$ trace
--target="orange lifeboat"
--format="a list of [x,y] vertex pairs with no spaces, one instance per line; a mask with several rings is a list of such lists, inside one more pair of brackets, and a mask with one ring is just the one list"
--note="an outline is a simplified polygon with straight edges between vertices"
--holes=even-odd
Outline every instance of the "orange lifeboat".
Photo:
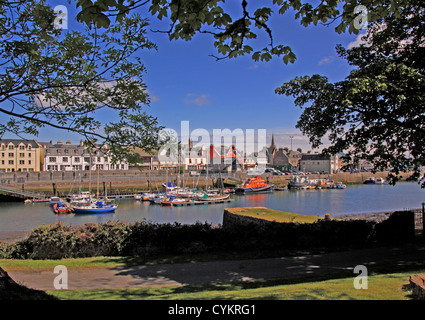
[[236,194],[237,193],[256,192],[272,191],[273,189],[273,185],[269,184],[268,185],[260,175],[253,177],[250,178],[246,181],[240,186],[235,189]]

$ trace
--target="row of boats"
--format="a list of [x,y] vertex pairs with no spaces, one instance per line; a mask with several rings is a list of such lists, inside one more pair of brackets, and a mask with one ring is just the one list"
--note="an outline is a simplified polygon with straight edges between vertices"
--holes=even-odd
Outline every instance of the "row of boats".
[[346,189],[346,185],[341,182],[335,182],[328,179],[330,178],[324,179],[311,179],[307,177],[309,176],[297,176],[292,179],[288,185],[288,189],[302,190],[319,189]]
[[[326,179],[309,179],[305,176],[298,176],[291,180],[288,187],[280,187],[268,183],[259,175],[249,178],[243,183],[232,189],[223,187],[213,190],[199,190],[195,188],[190,188],[180,187],[171,182],[162,184],[163,192],[158,193],[144,192],[140,194],[134,194],[135,200],[147,201],[165,206],[177,206],[187,204],[218,203],[229,202],[233,200],[229,198],[231,193],[242,194],[247,194],[260,192],[279,191],[290,189],[346,189],[345,185],[341,183],[335,183]],[[66,201],[57,197],[50,198],[49,202],[54,212],[58,214],[69,213],[81,214],[104,213],[114,212],[117,209],[118,205],[106,197],[102,198],[94,198],[89,191],[81,191],[76,194],[71,194],[66,197]]]
[[[230,192],[244,193],[272,191],[274,186],[265,182],[260,176],[255,176],[250,178],[245,182],[233,190],[222,188],[214,190],[201,191],[201,190],[180,187],[170,182],[163,184],[164,191],[161,193],[143,193],[139,195],[134,195],[135,199],[147,201],[156,204],[160,204],[165,206],[180,205],[187,203],[220,203],[230,201]],[[53,211],[57,214],[71,213],[80,214],[105,213],[113,212],[117,209],[118,205],[114,203],[106,197],[104,199],[94,198],[89,191],[80,191],[76,194],[71,194],[66,197],[66,201],[58,197],[52,197],[49,201]]]
[[98,198],[94,198],[90,191],[81,191],[76,194],[71,194],[66,197],[66,201],[58,197],[52,197],[49,199],[49,203],[53,210],[57,214],[64,214],[69,213],[82,214],[105,213],[113,212],[117,209],[118,205],[111,200],[106,197],[104,199]]
[[275,188],[283,190],[283,188],[274,187],[274,185],[266,183],[259,174],[258,176],[248,178],[244,183],[233,189],[223,187],[218,189],[204,191],[193,188],[183,188],[178,186],[173,183],[163,183],[164,192],[155,194],[156,193],[143,193],[135,196],[136,199],[166,206],[179,205],[192,202],[200,203],[221,203],[226,201],[230,201],[230,193],[241,193],[264,192],[271,191]]

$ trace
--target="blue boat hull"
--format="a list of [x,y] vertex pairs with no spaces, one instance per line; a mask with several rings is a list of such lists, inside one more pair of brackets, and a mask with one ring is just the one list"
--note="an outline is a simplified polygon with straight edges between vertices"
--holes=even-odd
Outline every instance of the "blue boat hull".
[[116,208],[117,207],[111,207],[93,208],[75,208],[75,206],[73,209],[73,213],[78,214],[86,214],[103,213],[107,213],[114,212]]

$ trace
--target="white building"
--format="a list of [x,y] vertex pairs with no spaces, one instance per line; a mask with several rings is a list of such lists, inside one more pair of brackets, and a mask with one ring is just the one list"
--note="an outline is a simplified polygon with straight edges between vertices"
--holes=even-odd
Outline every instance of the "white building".
[[339,172],[339,156],[337,155],[333,156],[320,154],[303,154],[299,162],[299,167],[301,171],[310,172],[329,173],[335,173]]
[[44,171],[72,171],[95,170],[128,170],[128,162],[124,161],[116,163],[112,163],[112,158],[108,147],[104,145],[91,151],[90,153],[81,141],[79,145],[71,144],[69,140],[64,144],[59,140],[57,144],[47,143],[42,143],[45,149],[44,156]]

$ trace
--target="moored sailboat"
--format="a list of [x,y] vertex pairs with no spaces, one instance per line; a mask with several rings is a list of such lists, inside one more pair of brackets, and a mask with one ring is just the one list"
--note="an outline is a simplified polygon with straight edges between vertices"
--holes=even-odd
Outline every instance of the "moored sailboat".
[[98,201],[92,201],[90,204],[75,206],[72,207],[72,212],[76,214],[84,214],[103,213],[107,213],[114,212],[118,206],[118,205],[111,203],[106,203],[102,201],[96,200]]

